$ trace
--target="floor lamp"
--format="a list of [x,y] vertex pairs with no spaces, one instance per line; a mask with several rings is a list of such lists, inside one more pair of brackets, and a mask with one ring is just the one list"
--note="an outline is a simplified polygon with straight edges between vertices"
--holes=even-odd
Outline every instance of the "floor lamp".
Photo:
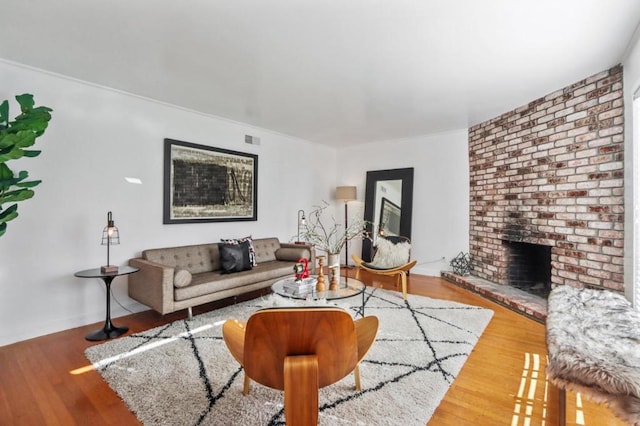
[[[346,234],[348,227],[347,221],[348,217],[348,213],[347,208],[348,201],[356,200],[357,190],[356,186],[336,186],[335,198],[338,200],[344,201],[345,218],[344,222],[345,230]],[[345,267],[348,268],[349,267],[348,258],[348,240],[345,243]]]
[[298,210],[297,240],[294,244],[303,244],[305,243],[301,241],[300,235],[301,225],[306,225],[306,221],[305,214],[304,210]]

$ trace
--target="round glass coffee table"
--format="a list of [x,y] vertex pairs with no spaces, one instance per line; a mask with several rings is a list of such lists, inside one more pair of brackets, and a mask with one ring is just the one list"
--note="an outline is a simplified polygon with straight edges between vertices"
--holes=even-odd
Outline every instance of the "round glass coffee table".
[[[337,290],[328,290],[329,285],[328,278],[325,282],[325,286],[327,290],[319,292],[313,288],[311,292],[296,294],[286,289],[285,285],[293,282],[295,278],[291,277],[281,279],[273,283],[271,287],[273,293],[280,295],[278,296],[302,300],[335,300],[348,298],[361,295],[362,299],[360,313],[364,318],[365,294],[365,284],[361,281],[354,278],[341,276]],[[317,278],[315,275],[310,278]]]

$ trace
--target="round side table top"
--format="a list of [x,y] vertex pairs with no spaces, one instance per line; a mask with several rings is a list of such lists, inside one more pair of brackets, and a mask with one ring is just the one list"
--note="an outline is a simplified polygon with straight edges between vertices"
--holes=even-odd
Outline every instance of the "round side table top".
[[85,270],[74,273],[74,276],[82,278],[97,278],[114,277],[131,274],[139,271],[139,268],[127,266],[119,266],[117,272],[107,273],[103,273],[99,267]]

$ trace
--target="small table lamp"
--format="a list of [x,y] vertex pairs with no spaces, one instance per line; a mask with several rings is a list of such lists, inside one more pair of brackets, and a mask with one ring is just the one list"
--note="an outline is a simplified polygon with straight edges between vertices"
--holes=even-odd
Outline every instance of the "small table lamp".
[[[356,200],[357,196],[357,190],[356,186],[337,186],[335,193],[335,198],[338,200],[344,201],[345,215],[345,219],[344,224],[346,233],[348,228],[347,219],[347,205],[348,201]],[[345,267],[349,268],[348,257],[348,241],[345,241]]]
[[101,245],[107,245],[107,265],[100,267],[102,274],[117,273],[118,271],[118,266],[114,265],[110,265],[109,250],[110,245],[116,245],[120,244],[119,230],[115,225],[112,217],[112,213],[113,212],[109,211],[107,217],[107,226],[103,229]]

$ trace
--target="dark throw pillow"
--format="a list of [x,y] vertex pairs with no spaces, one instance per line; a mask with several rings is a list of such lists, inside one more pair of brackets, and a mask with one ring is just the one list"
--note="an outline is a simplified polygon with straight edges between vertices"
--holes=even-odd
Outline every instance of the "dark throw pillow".
[[245,242],[249,242],[249,255],[252,266],[257,266],[257,258],[254,246],[253,245],[253,240],[251,235],[242,238],[230,239],[221,239],[221,243],[232,244],[239,244]]
[[249,242],[243,242],[239,244],[231,244],[219,243],[219,251],[221,267],[223,274],[238,272],[246,270],[250,270],[252,266],[249,255]]

